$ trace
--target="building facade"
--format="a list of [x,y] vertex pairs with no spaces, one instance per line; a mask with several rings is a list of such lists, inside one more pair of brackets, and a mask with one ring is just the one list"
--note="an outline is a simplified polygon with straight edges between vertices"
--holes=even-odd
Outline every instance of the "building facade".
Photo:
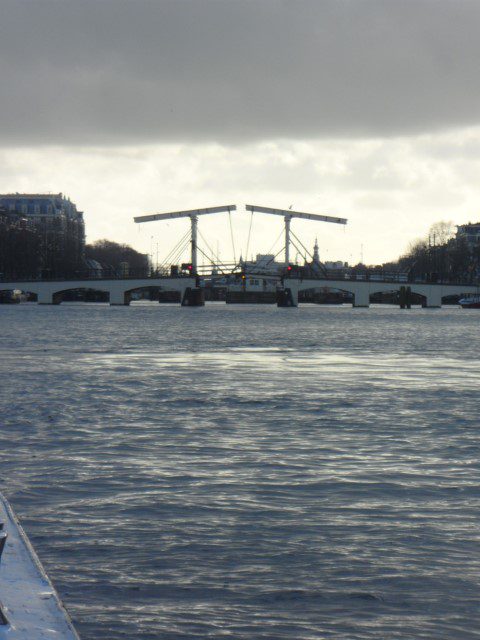
[[34,227],[28,224],[27,220],[8,212],[0,205],[0,279],[23,278],[35,277],[40,273],[41,265],[41,242],[40,235]]
[[76,205],[61,193],[55,194],[16,194],[0,194],[0,207],[12,222],[16,221],[39,234],[41,260],[40,275],[44,277],[64,275],[70,275],[77,272],[83,268],[85,254],[85,229],[83,213],[77,210]]
[[464,239],[467,243],[469,248],[472,249],[476,246],[480,244],[480,222],[475,223],[470,223],[463,225],[457,226],[457,231],[456,236],[457,240],[460,239]]

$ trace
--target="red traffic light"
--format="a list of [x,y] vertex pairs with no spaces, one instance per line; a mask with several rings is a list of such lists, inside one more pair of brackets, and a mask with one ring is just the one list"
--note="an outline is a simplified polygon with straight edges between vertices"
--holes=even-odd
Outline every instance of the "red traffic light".
[[287,267],[287,271],[289,271],[289,273],[292,269],[292,265],[289,264]]

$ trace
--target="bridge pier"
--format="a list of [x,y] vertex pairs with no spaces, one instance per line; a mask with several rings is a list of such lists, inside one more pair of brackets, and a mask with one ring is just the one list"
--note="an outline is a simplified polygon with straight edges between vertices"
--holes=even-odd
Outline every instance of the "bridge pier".
[[440,290],[432,288],[427,292],[426,297],[426,308],[441,308],[442,304],[442,293]]
[[181,306],[196,306],[196,307],[205,305],[205,298],[204,289],[200,287],[188,287],[183,290],[181,297]]
[[368,308],[370,305],[370,296],[368,287],[361,288],[357,287],[354,293],[354,300],[353,307]]
[[277,307],[298,307],[298,291],[292,287],[285,287],[282,289],[277,289]]
[[116,290],[110,290],[110,306],[129,306],[130,302],[130,297],[128,293],[122,291]]
[[44,291],[40,290],[37,295],[37,303],[41,305],[59,305],[61,301],[60,296],[56,296],[52,293],[48,291]]

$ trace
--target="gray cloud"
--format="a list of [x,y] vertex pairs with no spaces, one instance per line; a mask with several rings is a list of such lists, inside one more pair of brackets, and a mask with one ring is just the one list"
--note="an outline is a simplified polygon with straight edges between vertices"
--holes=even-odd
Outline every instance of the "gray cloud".
[[480,3],[457,0],[346,0],[326,1],[266,0],[229,2],[225,0],[0,0],[0,138],[4,145],[39,144],[127,144],[168,141],[236,143],[264,139],[302,139],[327,137],[394,136],[479,124],[480,118],[480,85],[478,81],[480,53]]

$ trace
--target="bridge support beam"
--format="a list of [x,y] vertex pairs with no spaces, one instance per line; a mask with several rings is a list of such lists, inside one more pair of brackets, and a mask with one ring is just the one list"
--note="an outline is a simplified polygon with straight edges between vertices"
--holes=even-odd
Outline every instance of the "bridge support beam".
[[295,288],[286,286],[282,289],[277,290],[277,307],[298,307],[298,290]]
[[110,306],[128,306],[130,303],[130,297],[128,293],[122,291],[114,290],[110,292]]
[[37,295],[37,303],[43,305],[60,305],[61,300],[60,296],[56,296],[52,293],[48,291],[41,291],[41,289]]
[[204,289],[200,287],[187,287],[184,291],[181,298],[181,306],[196,306],[196,307],[205,305],[205,300]]
[[426,295],[426,308],[440,308],[442,305],[442,297],[440,289],[436,289],[432,286]]
[[370,304],[368,287],[361,288],[357,287],[354,294],[354,300],[353,307],[359,307],[368,308]]

